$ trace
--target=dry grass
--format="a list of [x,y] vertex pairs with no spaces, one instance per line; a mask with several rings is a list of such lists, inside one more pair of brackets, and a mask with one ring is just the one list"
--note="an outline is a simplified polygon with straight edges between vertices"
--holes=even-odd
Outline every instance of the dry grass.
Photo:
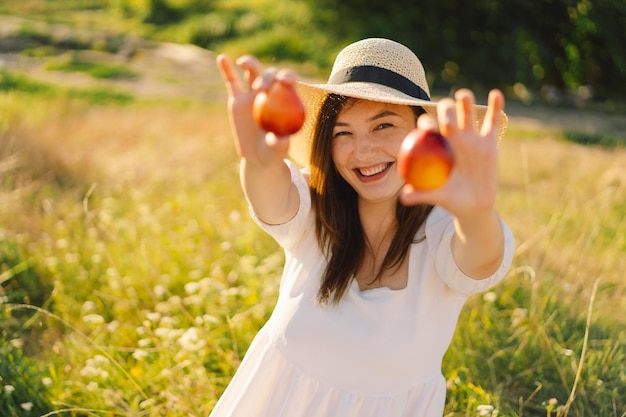
[[[47,371],[55,381],[49,388],[58,407],[81,407],[102,410],[91,415],[206,415],[231,375],[253,335],[272,309],[281,259],[275,244],[250,223],[237,178],[237,165],[224,104],[139,103],[129,106],[87,106],[78,101],[40,101],[16,94],[0,98],[2,152],[0,156],[0,197],[12,203],[0,209],[0,239],[17,242],[40,274],[55,284],[47,332],[41,335],[54,353]],[[596,414],[603,417],[623,417],[624,401],[610,396],[624,393],[626,377],[619,372],[626,342],[625,238],[626,196],[625,151],[585,147],[564,142],[559,135],[513,126],[502,145],[500,211],[516,235],[519,250],[508,282],[498,288],[496,302],[474,298],[466,308],[445,369],[450,388],[449,415],[476,415],[479,405],[487,404],[504,415],[546,415],[547,399],[558,398],[554,413],[568,401],[576,375],[581,375],[568,415],[584,416],[585,408],[598,408],[596,394],[608,405]],[[587,310],[595,281],[600,280],[588,327]],[[589,338],[586,356],[581,362],[581,343],[586,331]]]

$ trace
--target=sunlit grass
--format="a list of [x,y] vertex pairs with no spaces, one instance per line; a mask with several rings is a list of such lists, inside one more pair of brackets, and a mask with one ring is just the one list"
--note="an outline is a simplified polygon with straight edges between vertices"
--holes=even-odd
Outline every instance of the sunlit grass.
[[[20,96],[25,95],[24,99],[35,103],[45,97],[49,99],[78,99],[91,104],[125,104],[133,101],[133,96],[129,93],[108,87],[89,87],[85,88],[71,87],[61,87],[32,79],[25,75],[4,70],[0,70],[0,92],[7,92],[10,94],[0,97],[0,100],[10,100],[12,96],[16,95]],[[9,109],[4,111],[11,111],[10,107]]]
[[[274,242],[251,222],[239,184],[237,163],[223,103],[136,103],[125,106],[91,105],[68,98],[43,100],[34,95],[5,92],[0,97],[0,199],[0,240],[17,245],[26,269],[52,285],[42,309],[19,305],[30,300],[13,299],[5,315],[35,317],[2,333],[12,350],[35,339],[34,357],[48,396],[62,415],[133,416],[206,416],[231,377],[256,332],[270,314],[275,300],[283,256]],[[497,205],[516,235],[518,250],[509,278],[491,292],[471,299],[463,313],[444,367],[449,389],[446,415],[453,416],[554,416],[563,414],[581,363],[582,369],[569,416],[623,417],[626,410],[626,377],[624,369],[626,336],[625,258],[626,177],[622,168],[625,150],[593,148],[567,143],[560,135],[512,129],[501,147],[501,193]],[[24,270],[6,279],[18,289],[26,279]],[[588,310],[595,282],[598,286],[587,327]],[[587,351],[580,362],[585,332],[589,333]]]
[[85,73],[95,78],[102,79],[133,79],[138,77],[138,74],[126,66],[118,64],[106,64],[88,61],[75,58],[56,61],[50,61],[45,67],[47,71],[78,72]]

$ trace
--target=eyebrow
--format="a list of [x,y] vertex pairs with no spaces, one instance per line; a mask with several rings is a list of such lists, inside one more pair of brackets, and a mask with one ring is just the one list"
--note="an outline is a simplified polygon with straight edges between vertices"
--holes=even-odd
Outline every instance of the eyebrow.
[[[392,111],[384,111],[382,112],[377,114],[367,119],[366,122],[370,122],[382,118],[389,116],[399,116],[398,114]],[[336,121],[335,126],[346,126],[350,125],[347,123],[337,122]]]
[[390,111],[384,111],[380,113],[371,117],[372,118],[367,119],[367,121],[372,121],[388,116],[398,116],[398,114],[394,112]]

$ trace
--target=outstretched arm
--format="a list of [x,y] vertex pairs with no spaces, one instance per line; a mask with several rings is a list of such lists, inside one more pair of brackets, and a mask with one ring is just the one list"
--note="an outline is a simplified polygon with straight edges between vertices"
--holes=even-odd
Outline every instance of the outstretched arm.
[[235,137],[235,145],[241,158],[240,171],[241,183],[247,199],[257,216],[263,221],[269,224],[279,224],[288,221],[296,214],[299,204],[299,195],[291,179],[289,169],[283,160],[288,156],[289,137],[278,137],[272,133],[266,132],[259,128],[253,120],[252,111],[254,99],[261,90],[266,89],[273,83],[278,82],[293,85],[296,77],[290,72],[271,69],[264,71],[258,60],[248,55],[240,57],[236,63],[244,70],[245,84],[240,78],[232,62],[224,55],[219,55],[216,60],[228,90],[228,107],[232,130]]
[[417,191],[407,184],[401,194],[401,201],[406,204],[416,204],[426,202],[439,205],[453,215],[456,232],[452,240],[452,253],[459,268],[467,275],[476,279],[486,278],[495,272],[500,264],[504,253],[504,237],[501,224],[495,205],[498,184],[497,143],[498,127],[500,123],[504,106],[504,97],[500,91],[492,90],[489,95],[488,108],[480,132],[476,126],[476,116],[474,108],[474,96],[468,89],[461,89],[455,95],[455,99],[442,99],[437,108],[437,120],[427,115],[421,116],[417,123],[421,129],[438,130],[448,139],[455,155],[454,168],[447,182],[439,189],[425,192]]

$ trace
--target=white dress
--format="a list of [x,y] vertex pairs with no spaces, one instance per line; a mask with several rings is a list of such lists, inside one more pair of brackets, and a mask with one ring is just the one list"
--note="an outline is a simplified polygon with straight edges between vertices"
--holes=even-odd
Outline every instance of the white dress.
[[278,241],[285,252],[285,265],[277,303],[273,314],[254,339],[234,377],[214,408],[210,417],[442,417],[445,403],[446,383],[441,371],[442,358],[450,344],[460,312],[468,296],[487,289],[503,278],[513,258],[514,240],[509,228],[503,223],[505,234],[505,256],[500,268],[493,276],[479,281],[467,277],[455,265],[449,248],[454,229],[450,215],[438,207],[432,211],[425,225],[426,239],[410,248],[407,287],[399,291],[383,288],[361,291],[355,280],[337,305],[320,306],[314,302],[326,262],[318,247],[313,225],[307,180],[299,170],[290,164],[292,178],[300,193],[300,208],[298,214],[286,224],[270,226],[255,218],[258,224]]

